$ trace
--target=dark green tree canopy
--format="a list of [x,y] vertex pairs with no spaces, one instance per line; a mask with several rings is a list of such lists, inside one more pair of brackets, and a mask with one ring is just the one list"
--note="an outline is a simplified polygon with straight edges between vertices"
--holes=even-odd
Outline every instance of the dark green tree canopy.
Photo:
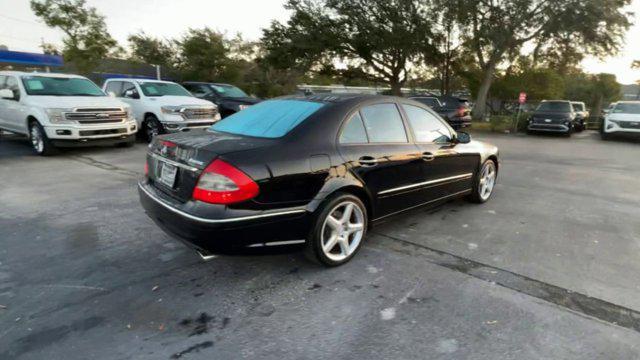
[[297,67],[307,71],[322,62],[340,62],[347,65],[360,67],[371,80],[384,82],[390,85],[394,93],[399,94],[401,88],[409,78],[410,67],[425,55],[436,53],[435,38],[431,13],[435,9],[430,1],[407,0],[290,0],[286,6],[293,14],[286,24],[275,22],[269,28],[264,30],[263,42],[267,51],[266,60],[278,67],[285,68]]
[[151,64],[166,66],[173,66],[177,62],[175,45],[171,42],[162,40],[148,35],[142,31],[138,33],[130,35],[128,38],[129,45],[131,50],[131,58],[134,60]]
[[112,51],[117,49],[117,43],[106,30],[106,25],[103,16],[97,13],[95,8],[86,6],[86,0],[31,0],[31,7],[36,16],[40,17],[48,26],[58,28],[64,32],[66,36],[63,40],[64,46],[62,53],[65,59],[73,63],[80,72],[87,74],[103,59]]

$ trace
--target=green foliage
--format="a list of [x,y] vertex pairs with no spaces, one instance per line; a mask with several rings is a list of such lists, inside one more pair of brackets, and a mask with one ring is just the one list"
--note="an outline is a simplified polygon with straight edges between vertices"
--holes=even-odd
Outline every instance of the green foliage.
[[86,6],[86,0],[31,0],[31,7],[36,16],[40,17],[48,26],[58,28],[65,33],[64,46],[62,53],[65,60],[73,63],[81,73],[88,74],[98,65],[100,61],[109,55],[113,50],[117,50],[117,43],[106,30],[104,17],[96,12],[95,8]]
[[177,62],[175,44],[168,41],[164,41],[148,35],[142,31],[136,34],[131,34],[128,38],[129,46],[131,50],[131,59],[135,61],[151,64],[165,66],[174,66]]
[[538,101],[546,99],[556,99],[564,97],[565,83],[563,77],[556,72],[550,69],[527,69],[516,73],[507,74],[497,79],[494,83],[492,90],[492,96],[501,99],[517,99],[520,92],[526,92],[529,100]]
[[277,68],[296,68],[306,72],[323,63],[329,63],[335,59],[341,59],[344,63],[361,68],[363,76],[370,80],[383,82],[390,85],[395,94],[399,94],[401,88],[409,78],[409,68],[411,63],[430,58],[429,54],[436,53],[432,20],[433,3],[429,1],[407,0],[289,0],[286,6],[292,13],[291,17],[285,25],[274,21],[270,28],[264,30],[263,42],[267,51],[265,60]]
[[591,107],[591,114],[599,114],[603,105],[619,100],[621,96],[621,86],[617,81],[615,75],[602,73],[594,75],[581,73],[582,74],[575,74],[565,79],[567,86],[567,90],[565,94],[566,98],[573,100],[582,101]]

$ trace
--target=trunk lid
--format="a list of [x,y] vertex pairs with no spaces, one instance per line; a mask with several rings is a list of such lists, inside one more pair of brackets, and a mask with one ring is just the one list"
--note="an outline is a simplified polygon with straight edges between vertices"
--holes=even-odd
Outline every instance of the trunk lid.
[[251,150],[269,146],[274,144],[275,140],[249,137],[205,130],[195,130],[187,132],[165,135],[156,138],[150,146],[147,158],[149,170],[149,182],[156,188],[179,201],[185,202],[191,199],[193,191],[203,170],[215,159],[226,154]]

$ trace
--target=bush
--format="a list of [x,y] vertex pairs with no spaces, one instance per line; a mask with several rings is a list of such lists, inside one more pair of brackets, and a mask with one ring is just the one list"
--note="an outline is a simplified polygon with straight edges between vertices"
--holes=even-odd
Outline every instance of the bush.
[[494,132],[500,132],[502,133],[508,130],[511,131],[513,126],[513,117],[506,115],[492,115],[489,122],[491,131]]

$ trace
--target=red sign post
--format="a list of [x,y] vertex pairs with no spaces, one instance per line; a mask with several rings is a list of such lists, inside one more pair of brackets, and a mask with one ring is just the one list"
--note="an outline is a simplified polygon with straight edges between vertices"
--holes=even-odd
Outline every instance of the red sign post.
[[526,103],[527,98],[527,94],[525,92],[521,92],[519,95],[519,102],[521,105],[525,103]]

